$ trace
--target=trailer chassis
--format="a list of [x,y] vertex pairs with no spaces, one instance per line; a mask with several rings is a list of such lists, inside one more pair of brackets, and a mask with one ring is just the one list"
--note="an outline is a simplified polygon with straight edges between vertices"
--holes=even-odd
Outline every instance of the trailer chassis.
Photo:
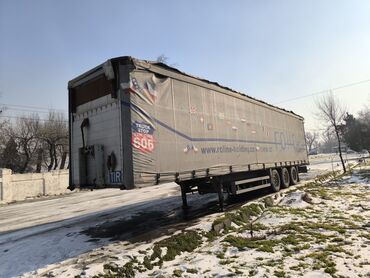
[[307,172],[307,167],[304,165],[295,165],[291,166],[279,167],[274,168],[259,170],[244,172],[232,173],[219,176],[214,176],[184,181],[175,181],[180,185],[182,200],[182,208],[187,211],[189,207],[187,200],[187,194],[197,192],[202,195],[212,193],[216,193],[218,196],[219,207],[220,211],[224,211],[224,205],[225,199],[224,194],[226,193],[228,197],[266,188],[270,188],[271,192],[278,192],[281,188],[285,188],[297,184],[299,181],[299,173]]

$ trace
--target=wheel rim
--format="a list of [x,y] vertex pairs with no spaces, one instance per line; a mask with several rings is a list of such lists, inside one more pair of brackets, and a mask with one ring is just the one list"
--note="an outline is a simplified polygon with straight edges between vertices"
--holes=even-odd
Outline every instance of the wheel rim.
[[295,181],[297,181],[297,172],[295,168],[292,168],[292,179]]
[[275,172],[274,172],[272,180],[273,180],[273,184],[275,187],[279,187],[280,183],[279,175]]
[[287,184],[289,183],[289,174],[287,170],[286,169],[283,173],[283,175],[284,183]]

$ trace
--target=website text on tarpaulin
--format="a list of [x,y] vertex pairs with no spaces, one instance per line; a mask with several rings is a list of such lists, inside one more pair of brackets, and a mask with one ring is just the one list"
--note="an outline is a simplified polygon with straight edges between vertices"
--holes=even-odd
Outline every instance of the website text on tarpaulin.
[[272,152],[272,147],[265,147],[245,146],[241,145],[237,146],[232,146],[222,145],[224,146],[212,147],[201,147],[201,153],[204,154],[223,153],[236,153],[241,152],[246,153],[263,152]]

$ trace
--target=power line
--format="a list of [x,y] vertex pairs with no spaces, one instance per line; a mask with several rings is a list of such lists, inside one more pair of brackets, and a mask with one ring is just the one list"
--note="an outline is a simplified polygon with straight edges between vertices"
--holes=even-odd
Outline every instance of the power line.
[[[0,106],[1,111],[5,112],[9,110],[12,111],[28,112],[33,113],[43,113],[47,114],[51,112],[49,111],[41,111],[35,110],[23,109],[13,108],[9,108],[5,106],[1,107]],[[62,113],[68,113],[65,111],[66,112],[57,111],[55,112]],[[55,110],[50,110],[53,111]]]
[[[33,121],[51,122],[55,122],[50,120],[47,119],[43,119],[37,118],[38,119],[33,118],[17,116],[12,116],[0,115],[0,118],[18,119],[25,119]],[[68,123],[68,121],[66,120],[58,120],[58,122],[63,122]]]
[[10,104],[0,103],[1,107],[2,106],[17,107],[30,109],[43,110],[52,111],[69,112],[65,109],[56,109],[44,107],[32,106],[22,105]]
[[353,86],[365,83],[370,82],[370,79],[365,79],[367,80],[363,80],[356,82],[350,83],[340,86],[329,89],[324,90],[320,91],[305,95],[300,96],[282,101],[275,103],[277,105],[283,103],[292,101],[304,98],[310,97],[321,94],[326,93],[332,91],[338,90]]

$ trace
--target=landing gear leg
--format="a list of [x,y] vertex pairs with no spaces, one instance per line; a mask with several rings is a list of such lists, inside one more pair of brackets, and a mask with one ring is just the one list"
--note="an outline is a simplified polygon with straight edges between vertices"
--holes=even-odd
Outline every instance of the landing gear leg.
[[217,182],[216,187],[217,187],[217,191],[219,200],[219,204],[220,210],[222,213],[224,210],[224,199],[223,190],[223,186],[221,182]]
[[182,201],[182,206],[183,210],[187,210],[189,207],[187,203],[187,194],[186,196],[187,190],[186,191],[187,187],[183,184],[180,185],[181,189]]

